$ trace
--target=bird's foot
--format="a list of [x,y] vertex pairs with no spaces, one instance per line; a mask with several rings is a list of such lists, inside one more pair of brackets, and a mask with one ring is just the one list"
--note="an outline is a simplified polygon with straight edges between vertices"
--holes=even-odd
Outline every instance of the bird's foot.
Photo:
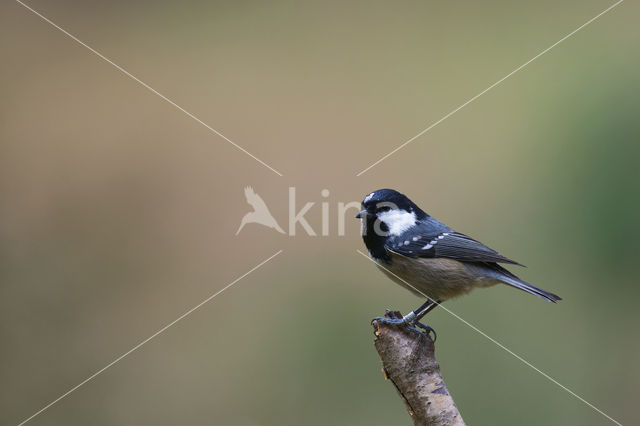
[[435,342],[437,338],[437,333],[431,326],[420,323],[416,319],[416,315],[412,312],[404,316],[399,311],[392,311],[387,309],[384,317],[376,317],[375,320],[381,323],[390,325],[403,326],[421,332],[418,328],[422,330],[428,334],[433,332],[433,341]]
[[376,321],[384,324],[400,326],[405,325],[405,326],[410,325],[404,318],[400,312],[387,309],[384,317],[377,317],[373,319]]
[[413,324],[419,328],[425,331],[428,336],[431,332],[433,334],[433,338],[432,339],[435,344],[437,338],[437,334],[435,330],[431,326],[417,322]]

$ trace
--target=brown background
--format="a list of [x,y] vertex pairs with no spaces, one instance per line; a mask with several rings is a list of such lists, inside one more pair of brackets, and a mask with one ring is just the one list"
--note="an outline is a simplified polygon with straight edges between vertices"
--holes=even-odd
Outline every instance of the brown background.
[[[392,386],[382,378],[368,320],[390,307],[406,311],[421,302],[386,279],[355,251],[362,248],[357,220],[347,219],[347,236],[337,237],[336,204],[356,200],[380,186],[402,190],[432,215],[529,266],[521,276],[565,298],[557,307],[508,288],[494,288],[448,303],[448,307],[622,423],[637,423],[637,389],[640,384],[637,257],[640,249],[640,200],[638,166],[638,6],[627,1],[361,177],[355,174],[609,6],[609,2],[305,2],[35,2],[30,5],[284,174],[277,176],[18,4],[5,1],[0,8],[0,343],[0,424],[16,424],[281,248],[278,257],[33,420],[32,425],[163,425],[186,424],[247,425],[385,425],[410,423]],[[469,425],[603,425],[606,419],[445,312],[437,309],[428,319],[439,332],[438,355],[447,383]],[[284,228],[287,222],[287,187],[296,186],[299,202],[316,201],[307,219],[319,233],[321,189],[331,190],[331,237],[286,236],[253,224],[235,236],[241,217],[249,210],[242,188],[253,185]]]

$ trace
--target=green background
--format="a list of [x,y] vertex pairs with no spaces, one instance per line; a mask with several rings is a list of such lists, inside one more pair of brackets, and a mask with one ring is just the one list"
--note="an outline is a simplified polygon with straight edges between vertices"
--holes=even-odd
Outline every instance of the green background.
[[[346,236],[337,236],[337,202],[360,201],[368,192],[385,186],[401,190],[432,215],[528,266],[514,271],[525,279],[565,298],[558,306],[501,286],[449,302],[446,306],[623,424],[637,424],[640,359],[637,264],[640,247],[638,4],[626,1],[362,176],[360,171],[611,5],[607,1],[299,2],[82,2],[33,0],[31,6],[284,174],[279,177],[19,5],[5,1],[0,7],[0,424],[17,424],[281,248],[279,256],[31,421],[33,425],[164,425],[187,424],[244,425],[410,425],[410,420],[392,385],[384,381],[369,321],[389,308],[407,311],[422,302],[381,275],[356,249],[363,250],[358,223],[348,211]],[[610,421],[441,309],[427,317],[439,335],[437,355],[449,389],[469,425],[605,425]],[[330,237],[286,236],[253,224],[235,236],[241,217],[249,210],[242,189],[249,184],[262,196],[283,228],[287,227],[289,185],[297,187],[298,209],[308,200],[316,203],[306,218],[319,234],[322,200],[330,203]]]

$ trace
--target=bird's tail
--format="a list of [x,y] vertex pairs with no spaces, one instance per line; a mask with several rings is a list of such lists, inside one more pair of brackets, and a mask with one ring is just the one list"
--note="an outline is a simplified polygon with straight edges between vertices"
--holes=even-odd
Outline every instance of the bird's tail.
[[537,296],[554,303],[562,299],[557,295],[534,285],[521,280],[515,277],[508,276],[504,276],[499,279],[503,282],[511,286],[522,290],[529,293]]

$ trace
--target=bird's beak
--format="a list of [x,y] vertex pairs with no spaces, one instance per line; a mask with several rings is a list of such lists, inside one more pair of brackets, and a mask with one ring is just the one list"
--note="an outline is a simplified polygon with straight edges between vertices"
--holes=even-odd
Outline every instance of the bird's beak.
[[366,210],[363,210],[361,211],[355,215],[355,219],[356,218],[360,219],[361,218],[367,214]]

